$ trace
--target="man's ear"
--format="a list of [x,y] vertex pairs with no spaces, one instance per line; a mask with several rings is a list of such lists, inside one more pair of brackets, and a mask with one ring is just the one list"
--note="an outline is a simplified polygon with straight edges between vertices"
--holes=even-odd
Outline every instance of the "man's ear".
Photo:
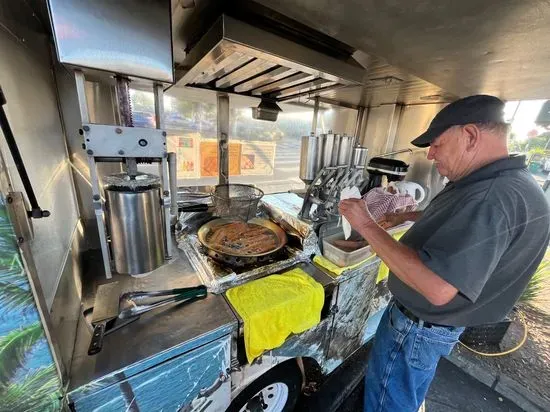
[[470,151],[478,147],[481,141],[481,134],[482,134],[480,129],[477,125],[473,124],[468,124],[463,127],[463,131],[467,140],[467,145],[466,150]]

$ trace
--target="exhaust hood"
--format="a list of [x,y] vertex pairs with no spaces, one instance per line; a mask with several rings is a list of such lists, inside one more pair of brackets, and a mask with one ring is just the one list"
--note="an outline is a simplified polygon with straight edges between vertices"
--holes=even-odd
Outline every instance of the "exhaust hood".
[[352,59],[346,61],[327,55],[290,40],[223,14],[210,29],[189,52],[185,58],[176,68],[177,86],[189,86],[262,98],[274,102],[286,101],[344,87],[362,84],[364,69]]

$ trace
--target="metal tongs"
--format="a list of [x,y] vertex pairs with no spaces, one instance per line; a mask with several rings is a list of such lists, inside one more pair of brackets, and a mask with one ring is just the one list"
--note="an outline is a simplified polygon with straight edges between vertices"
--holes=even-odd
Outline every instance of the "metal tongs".
[[[187,288],[179,288],[167,290],[153,291],[137,291],[124,293],[120,297],[120,302],[127,302],[130,306],[120,311],[118,317],[121,319],[126,319],[137,316],[154,309],[171,303],[180,302],[190,303],[197,300],[207,297],[207,288],[203,285]],[[172,296],[166,299],[150,303],[140,303],[144,300],[162,296]]]

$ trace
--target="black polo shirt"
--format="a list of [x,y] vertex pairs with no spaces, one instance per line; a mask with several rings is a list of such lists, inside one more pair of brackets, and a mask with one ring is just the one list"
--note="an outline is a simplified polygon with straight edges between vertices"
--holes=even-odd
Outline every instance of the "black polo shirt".
[[520,296],[544,256],[550,236],[549,206],[542,190],[526,168],[524,156],[512,156],[492,163],[453,183],[449,183],[431,202],[421,217],[401,239],[402,243],[417,251],[420,258],[427,267],[460,291],[448,304],[441,306],[432,305],[420,294],[390,273],[388,284],[393,295],[406,307],[421,319],[434,323],[452,326],[468,326],[499,321],[508,314]]

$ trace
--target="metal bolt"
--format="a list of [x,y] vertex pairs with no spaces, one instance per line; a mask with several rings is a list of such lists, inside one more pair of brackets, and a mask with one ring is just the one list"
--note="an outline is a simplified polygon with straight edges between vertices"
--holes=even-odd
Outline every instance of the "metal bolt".
[[13,201],[13,198],[10,196],[7,197],[7,201],[10,205]]
[[144,147],[148,145],[148,141],[145,139],[140,139],[138,142],[138,144],[142,147]]
[[90,127],[86,125],[84,126],[83,127],[84,131],[88,132],[90,129]]
[[164,130],[162,133],[162,136],[166,137],[167,135],[167,134]]
[[121,128],[116,128],[115,131],[117,134],[122,134],[122,132],[123,132]]
[[79,129],[79,134],[81,135],[85,134],[84,133],[82,129]]
[[124,155],[125,154],[124,150],[119,150],[118,153],[120,155]]
[[169,196],[169,191],[165,190],[163,193],[164,196]]
[[85,143],[82,143],[82,149],[85,150],[86,150],[86,146]]
[[94,154],[93,150],[89,149],[86,153],[91,156],[92,155]]
[[24,238],[23,237],[19,237],[18,239],[18,243],[20,244],[24,243]]
[[98,194],[94,194],[96,195],[93,195],[93,199],[94,201],[98,201],[100,200],[100,196]]

